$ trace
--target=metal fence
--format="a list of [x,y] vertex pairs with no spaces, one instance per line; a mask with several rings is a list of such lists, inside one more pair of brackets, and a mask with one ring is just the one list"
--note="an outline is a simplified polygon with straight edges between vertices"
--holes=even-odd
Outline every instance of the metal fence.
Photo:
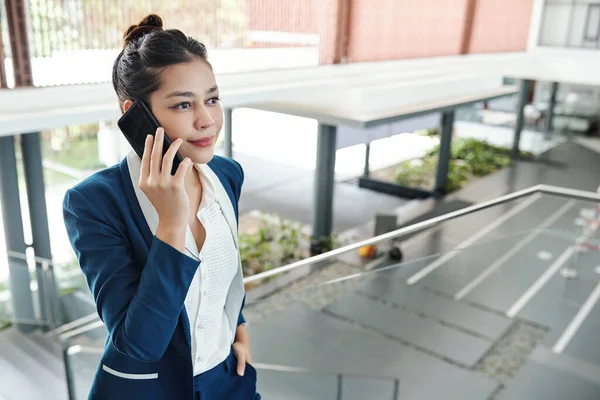
[[[162,17],[166,28],[177,28],[205,43],[209,51],[209,57],[216,73],[229,73],[315,65],[319,63],[319,46],[322,41],[317,22],[317,0],[174,0],[168,1],[155,0],[26,0],[27,30],[34,85],[39,86],[110,81],[112,63],[122,47],[122,32],[149,13],[156,13]],[[9,88],[13,85],[12,75],[11,54],[6,7],[2,7],[0,25],[2,30],[8,83]]]

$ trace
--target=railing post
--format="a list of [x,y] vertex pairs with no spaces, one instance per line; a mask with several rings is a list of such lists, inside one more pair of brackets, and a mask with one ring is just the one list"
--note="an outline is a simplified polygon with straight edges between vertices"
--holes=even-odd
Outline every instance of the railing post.
[[399,400],[399,387],[400,383],[399,379],[395,379],[394,382],[393,400]]
[[338,381],[337,390],[337,400],[342,400],[342,394],[343,396],[342,389],[343,383],[342,379],[342,375],[341,374],[337,376],[337,383]]
[[60,341],[61,341],[65,374],[66,382],[67,386],[68,400],[76,400],[75,389],[73,384],[73,380],[70,366],[69,351],[69,338],[61,338]]

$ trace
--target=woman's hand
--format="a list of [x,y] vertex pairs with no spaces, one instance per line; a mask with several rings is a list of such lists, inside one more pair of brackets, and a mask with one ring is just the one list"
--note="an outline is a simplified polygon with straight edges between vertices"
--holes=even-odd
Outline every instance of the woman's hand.
[[249,338],[246,329],[244,325],[240,325],[237,329],[236,334],[236,339],[232,347],[234,353],[238,361],[237,372],[239,376],[243,376],[245,371],[246,363],[252,364],[250,352],[250,347]]
[[182,143],[181,139],[175,140],[163,158],[162,153],[164,138],[164,132],[163,128],[158,128],[155,137],[148,135],[146,139],[141,165],[141,169],[139,185],[157,211],[159,218],[159,224],[156,234],[158,238],[183,252],[185,248],[185,230],[188,223],[190,212],[190,204],[185,186],[185,177],[193,163],[188,157],[180,164],[175,175],[171,175],[174,157]]

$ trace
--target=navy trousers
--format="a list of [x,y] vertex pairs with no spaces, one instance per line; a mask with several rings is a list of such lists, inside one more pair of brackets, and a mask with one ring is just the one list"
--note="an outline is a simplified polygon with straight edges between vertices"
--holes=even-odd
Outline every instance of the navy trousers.
[[244,376],[237,375],[237,359],[232,351],[225,361],[208,371],[194,377],[194,389],[196,393],[196,400],[260,400],[261,396],[256,391],[257,373],[256,369],[246,362]]

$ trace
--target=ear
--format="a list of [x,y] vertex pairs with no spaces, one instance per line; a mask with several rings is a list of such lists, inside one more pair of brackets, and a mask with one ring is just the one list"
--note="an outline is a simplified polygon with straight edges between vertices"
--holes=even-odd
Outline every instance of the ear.
[[133,103],[133,101],[128,99],[129,100],[125,100],[125,102],[123,104],[123,111],[126,112],[130,108]]

